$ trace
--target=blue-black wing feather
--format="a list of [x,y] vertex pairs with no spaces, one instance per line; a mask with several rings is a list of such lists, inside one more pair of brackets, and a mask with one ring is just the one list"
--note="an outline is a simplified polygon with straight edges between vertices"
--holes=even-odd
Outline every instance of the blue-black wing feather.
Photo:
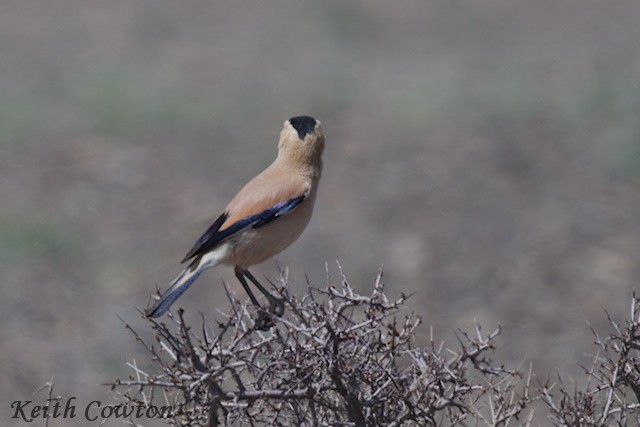
[[182,260],[181,264],[197,255],[201,248],[210,240],[216,236],[219,232],[221,226],[225,222],[229,215],[227,212],[223,212],[214,222],[203,234],[196,242],[192,248],[185,256]]
[[268,209],[267,209],[259,214],[252,216],[246,219],[252,218],[252,228],[258,228],[267,224],[281,216],[285,215],[296,207],[304,200],[305,196],[302,195],[283,202],[279,203]]
[[219,229],[230,215],[226,212],[220,215],[201,237],[198,240],[193,247],[181,261],[183,263],[188,260],[204,254],[215,248],[218,244],[246,227],[259,228],[290,212],[304,200],[305,194],[279,203],[257,214],[246,217],[236,222],[223,230]]

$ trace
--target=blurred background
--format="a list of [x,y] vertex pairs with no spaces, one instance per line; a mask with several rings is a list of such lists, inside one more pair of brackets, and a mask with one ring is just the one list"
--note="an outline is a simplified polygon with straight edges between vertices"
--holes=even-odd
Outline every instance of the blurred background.
[[[238,189],[275,158],[278,133],[285,118],[306,113],[322,120],[327,142],[324,174],[312,224],[294,246],[276,258],[289,269],[291,290],[303,292],[306,274],[313,285],[324,285],[326,261],[334,280],[339,278],[335,260],[340,260],[351,283],[365,293],[382,263],[389,294],[416,292],[409,306],[424,316],[423,339],[433,324],[435,336],[455,347],[454,330],[472,328],[477,320],[487,329],[504,325],[496,358],[514,367],[529,361],[540,378],[557,371],[576,376],[595,350],[588,324],[606,330],[604,308],[623,320],[640,273],[640,2],[579,0],[500,1],[311,1],[29,0],[4,1],[0,15],[0,342],[0,419],[9,421],[11,400],[44,399],[30,394],[53,377],[57,393],[86,401],[110,398],[102,383],[130,373],[124,360],[144,361],[146,356],[117,318],[122,316],[144,335],[150,332],[135,308],[144,308],[155,286],[165,287],[181,269],[178,262]],[[228,267],[208,271],[177,303],[196,322],[199,310],[214,318],[224,299],[221,283],[226,279],[239,297],[246,298]],[[255,270],[257,277],[278,278],[273,259]]]

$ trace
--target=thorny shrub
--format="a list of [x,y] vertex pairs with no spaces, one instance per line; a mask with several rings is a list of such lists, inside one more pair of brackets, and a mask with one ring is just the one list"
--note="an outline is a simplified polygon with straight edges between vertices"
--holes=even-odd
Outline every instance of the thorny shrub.
[[534,419],[534,401],[540,400],[550,412],[536,421],[568,426],[589,425],[619,425],[637,422],[640,396],[639,336],[640,318],[637,297],[633,296],[631,319],[622,327],[609,318],[616,332],[606,339],[595,336],[601,352],[586,371],[590,380],[587,389],[568,391],[561,380],[540,382],[534,391],[530,367],[526,375],[496,364],[491,357],[500,328],[485,334],[478,325],[473,333],[458,332],[459,343],[456,349],[449,349],[431,337],[426,346],[417,346],[415,335],[422,319],[406,310],[404,293],[394,300],[385,294],[381,270],[368,296],[357,294],[340,269],[340,281],[334,285],[327,273],[327,284],[321,288],[310,286],[301,297],[289,293],[283,273],[274,288],[288,309],[269,332],[257,330],[248,305],[237,300],[226,287],[229,307],[214,324],[203,316],[197,331],[185,323],[182,309],[168,316],[168,322],[148,319],[155,336],[155,342],[147,342],[130,325],[124,324],[148,351],[153,370],[146,372],[134,362],[128,364],[134,371],[127,380],[117,379],[109,384],[117,401],[126,404],[169,408],[162,419],[168,424],[185,426],[254,425],[299,426],[530,425]]

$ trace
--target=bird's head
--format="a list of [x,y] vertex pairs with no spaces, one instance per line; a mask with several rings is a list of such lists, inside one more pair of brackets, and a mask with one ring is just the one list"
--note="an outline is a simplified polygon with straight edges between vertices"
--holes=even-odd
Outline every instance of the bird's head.
[[280,157],[300,163],[314,166],[320,164],[322,155],[324,148],[324,137],[322,131],[320,122],[312,117],[308,116],[298,116],[285,121],[284,126],[281,132],[278,148]]

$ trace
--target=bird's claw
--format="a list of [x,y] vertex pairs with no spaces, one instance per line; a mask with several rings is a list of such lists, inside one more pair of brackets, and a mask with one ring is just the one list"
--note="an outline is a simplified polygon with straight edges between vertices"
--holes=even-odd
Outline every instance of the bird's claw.
[[255,326],[258,330],[267,331],[272,328],[275,324],[275,320],[272,314],[262,309],[259,309],[258,316],[255,322]]
[[257,329],[261,330],[266,331],[272,328],[275,324],[275,317],[279,317],[284,314],[285,308],[284,301],[274,298],[270,305],[268,311],[260,308],[258,312],[258,316],[255,323]]
[[270,305],[269,312],[278,317],[280,317],[284,314],[285,310],[285,305],[283,300],[274,297],[274,298]]

